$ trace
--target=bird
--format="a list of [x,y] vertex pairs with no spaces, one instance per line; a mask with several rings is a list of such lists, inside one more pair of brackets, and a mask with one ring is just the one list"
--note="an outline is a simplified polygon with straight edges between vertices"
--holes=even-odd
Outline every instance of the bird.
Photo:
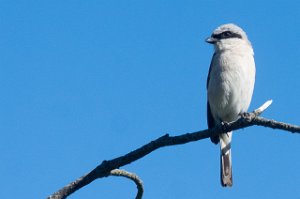
[[[244,113],[248,110],[251,101],[254,88],[256,68],[255,69],[254,52],[252,46],[244,30],[235,24],[230,23],[218,26],[206,40],[206,42],[214,45],[214,54],[213,54],[209,70],[206,84],[207,92],[207,120],[208,128],[211,129],[220,124],[235,121]],[[220,144],[221,152],[220,158],[221,184],[224,187],[230,187],[233,185],[232,172],[231,145],[232,139],[232,131],[215,136],[209,137],[214,144]]]

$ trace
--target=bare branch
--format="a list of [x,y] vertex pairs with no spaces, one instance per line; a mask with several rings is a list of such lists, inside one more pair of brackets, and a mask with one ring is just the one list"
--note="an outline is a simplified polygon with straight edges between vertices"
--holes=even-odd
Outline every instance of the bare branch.
[[253,111],[256,116],[258,116],[271,105],[273,101],[271,100],[269,100],[266,102],[260,107]]
[[131,173],[127,171],[118,169],[113,169],[115,170],[110,171],[110,175],[115,176],[122,176],[134,181],[137,186],[138,191],[135,199],[142,199],[142,196],[144,191],[143,187],[143,183],[137,175],[133,173]]
[[263,112],[271,103],[270,100],[263,105],[252,113],[248,113],[244,114],[237,120],[233,122],[220,124],[214,128],[181,135],[177,136],[170,136],[167,134],[125,155],[108,161],[104,161],[93,170],[89,173],[83,176],[71,183],[52,195],[47,198],[50,199],[63,199],[78,190],[82,187],[94,181],[95,179],[109,176],[112,170],[117,169],[132,162],[133,162],[162,147],[183,144],[208,138],[211,136],[236,130],[243,128],[249,127],[254,125],[268,127],[268,128],[279,129],[291,132],[292,133],[300,133],[300,126],[285,123],[256,116]]

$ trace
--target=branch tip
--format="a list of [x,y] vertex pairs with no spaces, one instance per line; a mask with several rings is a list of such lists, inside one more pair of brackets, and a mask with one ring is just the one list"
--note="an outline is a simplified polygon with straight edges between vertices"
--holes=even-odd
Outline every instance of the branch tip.
[[273,100],[271,99],[267,101],[262,105],[258,108],[253,111],[253,113],[257,116],[259,116],[264,111],[272,104]]

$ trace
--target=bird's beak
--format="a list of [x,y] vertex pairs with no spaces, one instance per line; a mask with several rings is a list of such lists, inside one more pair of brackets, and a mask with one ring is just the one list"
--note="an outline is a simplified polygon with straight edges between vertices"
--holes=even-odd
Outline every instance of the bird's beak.
[[217,39],[212,37],[208,37],[205,41],[208,43],[213,44],[215,44],[217,41]]

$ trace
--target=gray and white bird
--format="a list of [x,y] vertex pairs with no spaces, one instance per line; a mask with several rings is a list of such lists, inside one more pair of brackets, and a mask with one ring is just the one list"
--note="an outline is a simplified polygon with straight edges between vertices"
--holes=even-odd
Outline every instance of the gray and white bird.
[[[208,127],[212,128],[222,122],[230,122],[236,120],[243,113],[247,111],[251,101],[255,80],[255,71],[254,52],[245,32],[239,27],[233,24],[224,24],[214,30],[211,36],[205,41],[214,45],[214,53],[211,62],[207,82],[207,96],[208,100],[207,105],[207,117]],[[216,144],[220,143],[221,151],[221,182],[222,186],[233,186],[232,175],[231,145],[232,137],[232,131],[215,137],[211,137],[211,141]]]

